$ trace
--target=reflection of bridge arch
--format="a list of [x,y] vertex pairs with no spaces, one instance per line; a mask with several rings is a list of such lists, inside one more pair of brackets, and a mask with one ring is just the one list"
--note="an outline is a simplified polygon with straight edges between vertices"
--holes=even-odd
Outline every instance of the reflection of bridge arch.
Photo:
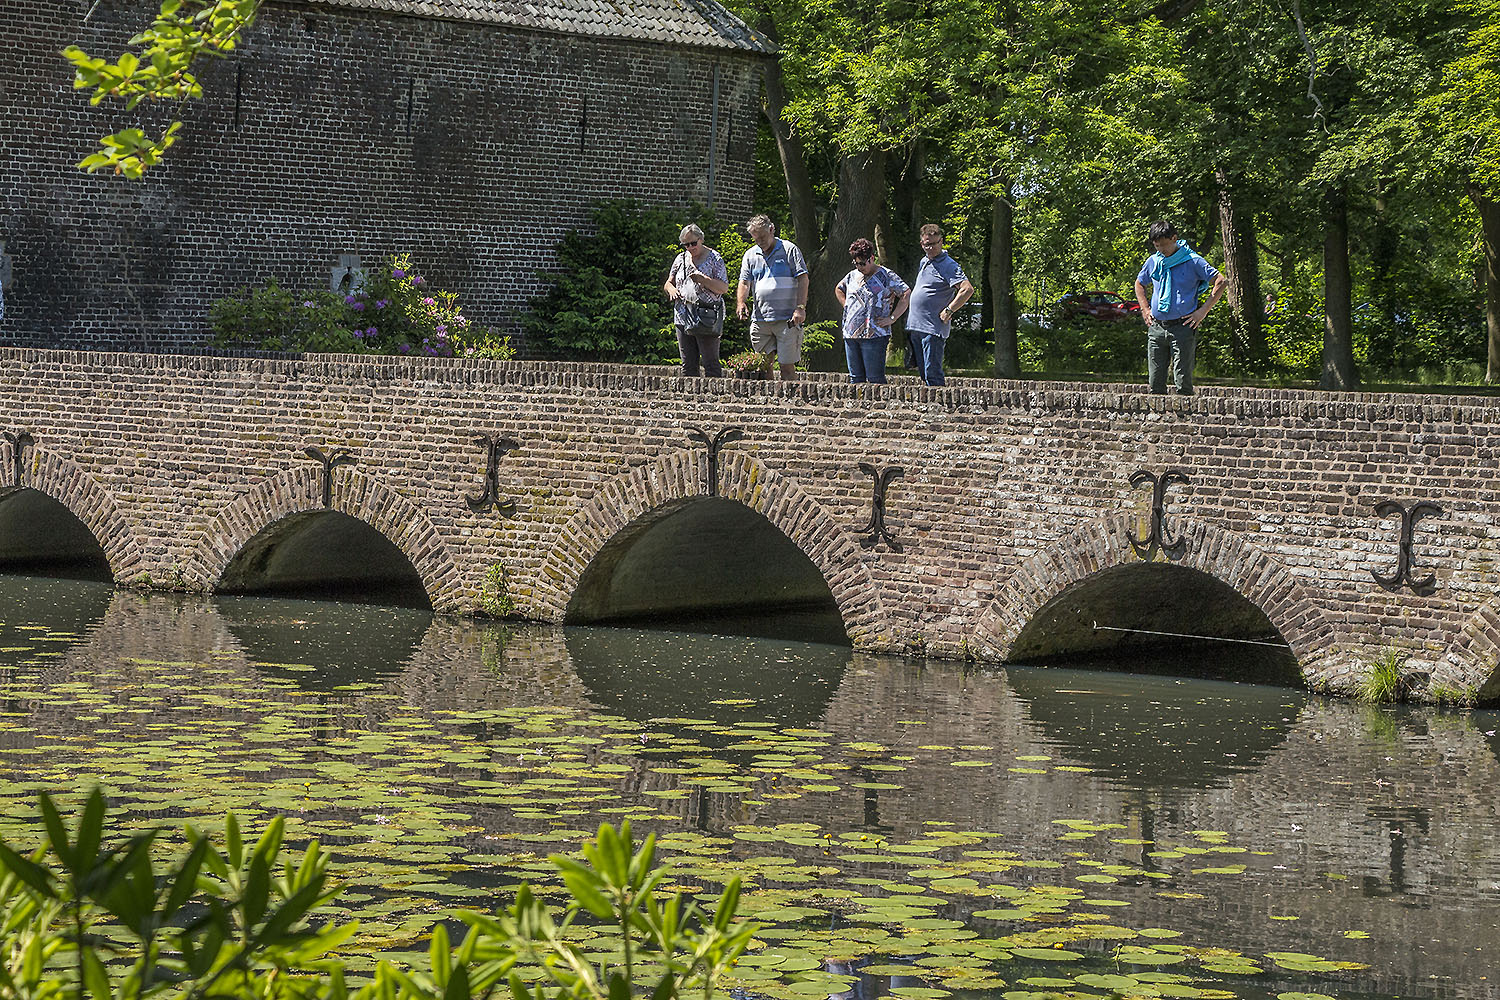
[[266,529],[295,516],[331,511],[356,519],[378,532],[396,547],[415,571],[435,611],[460,611],[459,571],[443,539],[418,505],[376,480],[346,467],[335,470],[330,507],[322,506],[322,471],[316,467],[293,468],[263,480],[228,505],[213,519],[197,546],[187,573],[189,582],[210,590],[218,586],[234,559]]
[[20,489],[12,488],[0,492],[0,499],[19,497],[27,488],[40,493],[61,505],[88,530],[102,550],[112,578],[118,582],[125,582],[141,571],[142,551],[134,531],[121,513],[112,495],[76,463],[60,455],[32,446],[24,451]]
[[[1288,644],[1308,683],[1319,688],[1335,682],[1330,648],[1334,637],[1332,625],[1287,568],[1235,532],[1206,523],[1177,518],[1173,529],[1185,544],[1170,564],[1204,573],[1255,605]],[[976,630],[986,658],[1008,660],[1019,637],[1038,612],[1070,588],[1100,573],[1143,563],[1129,539],[1137,527],[1135,514],[1117,514],[1073,530],[1053,548],[1040,552],[1017,568],[998,589]]]
[[[762,516],[799,548],[821,575],[831,593],[849,639],[858,648],[878,647],[886,643],[887,617],[876,586],[852,534],[790,478],[771,470],[742,451],[726,451],[719,455],[717,496],[738,503]],[[563,527],[537,577],[534,614],[561,622],[589,568],[613,539],[638,520],[710,494],[704,489],[708,465],[702,453],[675,452],[617,476],[599,488],[589,502]]]

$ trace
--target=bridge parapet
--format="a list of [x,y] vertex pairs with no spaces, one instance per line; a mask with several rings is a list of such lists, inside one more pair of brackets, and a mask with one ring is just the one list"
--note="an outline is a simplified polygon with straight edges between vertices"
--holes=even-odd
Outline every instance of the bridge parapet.
[[[1003,658],[1037,610],[1083,580],[1143,561],[1208,573],[1254,603],[1295,652],[1310,684],[1347,691],[1385,648],[1398,647],[1412,682],[1430,695],[1464,699],[1500,696],[1500,605],[1495,598],[1500,505],[1493,482],[1500,448],[1500,405],[1485,397],[1313,393],[1295,390],[1206,387],[1194,398],[1153,397],[1127,385],[961,380],[939,389],[912,383],[853,387],[830,375],[789,383],[677,378],[667,370],[596,365],[332,356],[292,358],[126,354],[0,349],[0,431],[31,434],[30,445],[0,444],[3,485],[38,489],[62,503],[96,534],[119,582],[212,589],[248,540],[278,518],[325,506],[372,524],[412,562],[437,610],[473,611],[502,580],[508,606],[541,621],[561,618],[588,564],[625,525],[662,507],[711,496],[742,502],[795,542],[824,576],[855,646],[949,657]],[[1172,624],[1170,594],[1163,594],[1153,622]],[[485,441],[496,437],[516,442],[493,457]]]

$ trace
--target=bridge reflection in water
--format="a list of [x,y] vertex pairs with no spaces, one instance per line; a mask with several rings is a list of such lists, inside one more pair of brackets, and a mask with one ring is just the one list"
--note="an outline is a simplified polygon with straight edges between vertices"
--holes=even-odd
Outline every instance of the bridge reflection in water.
[[[1431,975],[1445,977],[1444,996],[1483,998],[1500,905],[1500,845],[1488,833],[1500,819],[1500,762],[1490,747],[1500,714],[1385,711],[1274,688],[1046,670],[933,667],[834,647],[607,629],[504,628],[393,609],[384,632],[363,608],[256,598],[210,601],[117,594],[81,583],[75,607],[24,580],[0,580],[13,630],[33,618],[41,629],[6,632],[25,651],[2,654],[43,695],[20,704],[28,731],[6,733],[0,746],[27,750],[37,733],[68,734],[85,750],[95,736],[66,695],[139,668],[140,683],[119,687],[121,699],[170,679],[174,693],[193,689],[200,671],[244,693],[233,705],[170,713],[173,726],[193,726],[200,713],[248,725],[252,712],[294,714],[310,701],[341,708],[327,716],[326,738],[403,726],[413,717],[541,704],[643,718],[649,713],[715,720],[729,731],[753,722],[774,730],[800,725],[828,734],[829,746],[880,744],[907,768],[864,777],[855,766],[836,790],[781,799],[697,791],[659,806],[726,839],[734,824],[814,823],[829,831],[870,830],[909,839],[938,822],[991,833],[1004,851],[1066,863],[1077,842],[1060,839],[1059,819],[1121,824],[1097,845],[1146,869],[1209,867],[1259,856],[1156,859],[1157,845],[1198,843],[1196,831],[1225,831],[1235,847],[1267,852],[1244,877],[1222,877],[1196,896],[1121,885],[1130,926],[1166,925],[1243,952],[1298,951],[1352,955],[1375,966],[1345,982],[1349,990],[1417,996],[1432,992]],[[621,774],[621,796],[672,786],[675,779],[637,766]],[[512,821],[503,808],[470,808],[474,828],[503,830]],[[24,755],[0,760],[12,772],[46,762]],[[1373,948],[1346,941],[1347,929],[1370,933]],[[1267,912],[1301,916],[1297,922],[1271,922]],[[475,739],[489,738],[489,723],[473,723]],[[108,753],[91,755],[91,767],[108,768]],[[988,766],[955,769],[954,759]]]

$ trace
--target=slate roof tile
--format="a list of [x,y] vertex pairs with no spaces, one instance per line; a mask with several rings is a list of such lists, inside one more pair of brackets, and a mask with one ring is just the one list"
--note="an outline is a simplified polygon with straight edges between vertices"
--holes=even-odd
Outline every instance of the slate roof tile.
[[774,54],[775,46],[714,0],[306,0],[315,4],[358,8],[405,15],[482,22],[579,35],[600,36]]

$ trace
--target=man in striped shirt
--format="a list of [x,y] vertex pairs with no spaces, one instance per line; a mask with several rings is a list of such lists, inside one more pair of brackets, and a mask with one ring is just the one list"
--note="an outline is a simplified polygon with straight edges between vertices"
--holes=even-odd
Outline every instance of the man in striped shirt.
[[[744,253],[737,291],[737,314],[741,320],[749,319],[752,350],[767,355],[775,354],[784,380],[795,379],[796,365],[800,362],[809,285],[808,272],[801,251],[792,243],[777,238],[775,226],[767,215],[755,215],[746,225],[748,235],[754,244]],[[747,306],[747,297],[753,294],[753,310]]]

